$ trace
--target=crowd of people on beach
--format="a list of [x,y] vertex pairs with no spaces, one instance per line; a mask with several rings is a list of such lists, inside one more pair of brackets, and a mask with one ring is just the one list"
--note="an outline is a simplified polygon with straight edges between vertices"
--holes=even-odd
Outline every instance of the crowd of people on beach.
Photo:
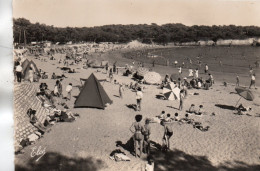
[[[164,110],[160,115],[150,118],[145,118],[145,124],[142,124],[143,117],[140,113],[135,116],[135,122],[131,125],[130,130],[133,134],[135,156],[141,157],[143,152],[148,154],[149,157],[151,142],[150,137],[152,133],[151,130],[151,123],[158,123],[163,127],[164,133],[162,137],[162,146],[161,150],[165,152],[170,150],[170,140],[173,135],[172,123],[176,122],[180,124],[191,124],[195,128],[202,131],[208,131],[210,127],[208,126],[203,126],[201,122],[197,122],[189,117],[192,115],[200,116],[206,113],[204,110],[203,105],[198,105],[197,111],[195,108],[195,104],[192,104],[188,110],[183,110],[184,103],[188,97],[188,93],[189,89],[202,89],[207,90],[214,85],[215,81],[207,63],[205,65],[203,77],[205,78],[199,76],[199,69],[201,69],[201,60],[199,67],[194,70],[188,67],[188,73],[187,77],[183,77],[183,69],[185,65],[184,62],[179,65],[177,60],[173,63],[176,68],[178,67],[178,77],[174,79],[167,73],[159,87],[162,89],[168,85],[172,84],[180,89],[179,97],[178,98],[179,102],[178,111],[185,111],[185,118],[179,118],[179,114],[176,112],[173,117],[168,113],[166,114]],[[42,105],[49,113],[45,120],[44,124],[37,121],[36,115],[37,111],[34,109],[30,109],[27,113],[31,123],[39,130],[37,131],[44,133],[49,129],[48,125],[52,125],[56,122],[73,122],[79,115],[70,111],[69,112],[69,107],[66,103],[67,101],[71,101],[71,96],[73,89],[73,83],[69,83],[66,87],[64,92],[63,85],[64,87],[63,80],[67,78],[64,74],[65,72],[69,73],[75,73],[74,69],[69,68],[69,65],[79,64],[84,62],[79,58],[73,57],[72,59],[68,58],[63,60],[57,60],[57,63],[65,65],[59,69],[66,71],[60,76],[53,72],[50,79],[55,80],[55,85],[51,90],[46,83],[41,83],[38,91],[36,95],[42,102]],[[126,65],[123,76],[132,76],[135,82],[131,82],[129,85],[121,83],[114,79],[114,74],[119,74],[119,68],[117,62],[114,62],[110,67],[108,62],[105,64],[103,68],[109,79],[108,82],[115,84],[118,84],[118,90],[119,98],[124,98],[124,94],[125,88],[129,88],[135,92],[136,104],[134,108],[136,111],[141,112],[143,107],[142,102],[144,95],[143,77],[133,67],[135,63],[133,61],[133,66]],[[22,78],[24,70],[22,66],[22,60],[15,63],[15,69],[16,79],[18,83],[22,82]],[[31,66],[28,72],[29,82],[32,83],[39,80],[34,76],[37,74],[34,68]],[[249,88],[250,90],[252,87],[256,88],[255,79],[256,74],[250,70],[250,74],[251,80]],[[41,70],[39,70],[40,75],[38,76],[42,79],[48,79],[47,73]],[[144,62],[139,62],[137,68],[144,68]],[[238,112],[242,113],[245,109],[240,105],[238,108]],[[240,86],[239,77],[238,75],[236,78],[236,86]],[[65,53],[65,49],[55,52],[56,53]],[[153,160],[149,158],[149,165],[153,165]],[[50,53],[51,59],[49,60],[56,60]],[[141,52],[137,55],[141,55],[147,52]],[[75,60],[71,64],[68,61]],[[212,113],[212,117],[216,114]],[[35,54],[35,51],[30,52]],[[191,60],[188,61],[192,64]],[[92,65],[88,65],[89,68]]]

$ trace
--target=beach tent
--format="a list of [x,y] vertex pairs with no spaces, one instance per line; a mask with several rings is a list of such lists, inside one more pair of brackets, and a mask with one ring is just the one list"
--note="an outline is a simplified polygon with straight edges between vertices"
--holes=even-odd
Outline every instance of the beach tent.
[[153,72],[149,72],[144,75],[144,79],[147,84],[160,84],[161,80],[161,77],[159,73]]
[[93,73],[92,73],[87,80],[84,85],[80,92],[80,93],[75,102],[75,103],[74,107],[77,108],[82,107],[86,107],[99,108],[104,109],[106,106],[106,104],[111,104],[112,102],[112,101],[108,96],[101,84],[100,84],[98,79],[97,79]]
[[30,62],[27,58],[24,62],[23,61],[21,65],[23,69],[22,72],[24,73],[27,67]]
[[180,90],[177,86],[176,87],[174,83],[170,83],[163,88],[163,93],[166,99],[171,100],[179,100],[180,94]]
[[40,77],[40,73],[35,63],[31,60],[27,66],[26,67],[23,73],[23,76],[24,80],[29,80],[29,73],[30,67],[31,67],[35,74],[34,73],[34,78],[36,78],[38,80]]

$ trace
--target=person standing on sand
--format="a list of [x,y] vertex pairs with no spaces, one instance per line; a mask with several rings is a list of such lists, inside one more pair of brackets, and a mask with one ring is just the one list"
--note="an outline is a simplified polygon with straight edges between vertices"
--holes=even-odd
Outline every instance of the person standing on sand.
[[123,92],[124,90],[122,84],[119,84],[119,97],[122,98],[123,98]]
[[175,69],[177,67],[178,61],[175,61],[174,63],[175,65]]
[[143,145],[143,140],[144,138],[142,133],[144,129],[143,125],[141,123],[142,117],[143,116],[139,114],[135,116],[135,118],[136,122],[135,122],[131,125],[130,130],[133,134],[134,133],[133,137],[134,141],[135,157],[137,157],[138,145],[139,143],[140,151],[140,159],[142,155]]
[[146,119],[145,122],[144,128],[142,133],[144,136],[144,143],[143,148],[144,146],[144,152],[148,154],[149,156],[150,152],[150,140],[151,128],[149,122],[150,124],[150,120],[148,119]]
[[143,96],[142,90],[140,86],[139,88],[138,86],[136,94],[137,105],[136,109],[137,111],[141,111],[141,103]]
[[240,86],[239,85],[239,76],[236,76],[236,87]]
[[199,78],[199,73],[198,68],[196,68],[195,73],[195,78]]
[[62,89],[62,79],[60,79],[60,81],[58,83],[58,91],[61,98],[63,98]]
[[29,81],[32,83],[33,82],[34,72],[32,68],[30,66],[29,73]]
[[106,75],[107,74],[109,66],[108,67],[108,63],[107,62],[105,67],[106,71]]
[[20,66],[20,62],[18,62],[16,67],[15,70],[17,79],[18,80],[16,81],[20,83],[22,79],[22,71],[23,69],[21,65]]
[[181,112],[183,108],[184,96],[184,90],[181,90],[180,93],[180,102],[179,109]]
[[66,87],[67,96],[66,97],[66,101],[71,99],[72,85],[72,83],[68,83],[70,84]]
[[189,72],[189,77],[193,77],[193,71],[190,67]]
[[113,69],[111,67],[109,73],[110,83],[112,83],[113,79]]
[[207,63],[205,66],[205,74],[209,72],[208,71],[209,69]]
[[173,132],[172,128],[170,124],[165,122],[164,120],[162,123],[162,125],[164,128],[163,143],[164,144],[166,145],[166,149],[165,149],[166,151],[170,149],[170,141],[169,141],[173,134]]
[[257,89],[255,83],[255,74],[252,74],[251,77],[251,82],[249,88],[250,89],[252,88],[250,87],[254,85],[255,89]]
[[182,73],[182,69],[180,65],[179,70],[179,75],[183,74]]

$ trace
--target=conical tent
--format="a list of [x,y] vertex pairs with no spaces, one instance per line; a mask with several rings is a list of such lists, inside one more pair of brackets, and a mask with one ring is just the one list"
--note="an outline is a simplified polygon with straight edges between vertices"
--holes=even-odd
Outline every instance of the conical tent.
[[82,107],[86,107],[99,108],[104,109],[108,103],[111,104],[112,102],[112,101],[108,96],[101,84],[100,84],[98,80],[93,73],[92,73],[85,83],[80,93],[75,102],[75,103],[74,107],[77,108]]
[[22,71],[24,74],[24,70],[25,71],[27,67],[30,62],[27,58],[24,62],[23,61],[21,65],[23,69]]
[[27,66],[26,67],[23,74],[23,78],[26,80],[30,79],[29,78],[29,71],[31,67],[33,71],[34,71],[35,75],[36,78],[37,76],[37,80],[40,76],[40,73],[35,63],[31,60]]

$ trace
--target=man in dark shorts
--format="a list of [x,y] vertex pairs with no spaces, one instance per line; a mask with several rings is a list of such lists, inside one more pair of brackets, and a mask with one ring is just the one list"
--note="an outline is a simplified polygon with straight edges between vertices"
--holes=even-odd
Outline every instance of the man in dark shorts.
[[170,148],[170,143],[169,141],[172,135],[173,135],[173,131],[171,126],[170,123],[167,123],[163,121],[162,124],[163,127],[164,125],[164,132],[163,141],[166,145],[166,149],[164,150],[169,150]]

